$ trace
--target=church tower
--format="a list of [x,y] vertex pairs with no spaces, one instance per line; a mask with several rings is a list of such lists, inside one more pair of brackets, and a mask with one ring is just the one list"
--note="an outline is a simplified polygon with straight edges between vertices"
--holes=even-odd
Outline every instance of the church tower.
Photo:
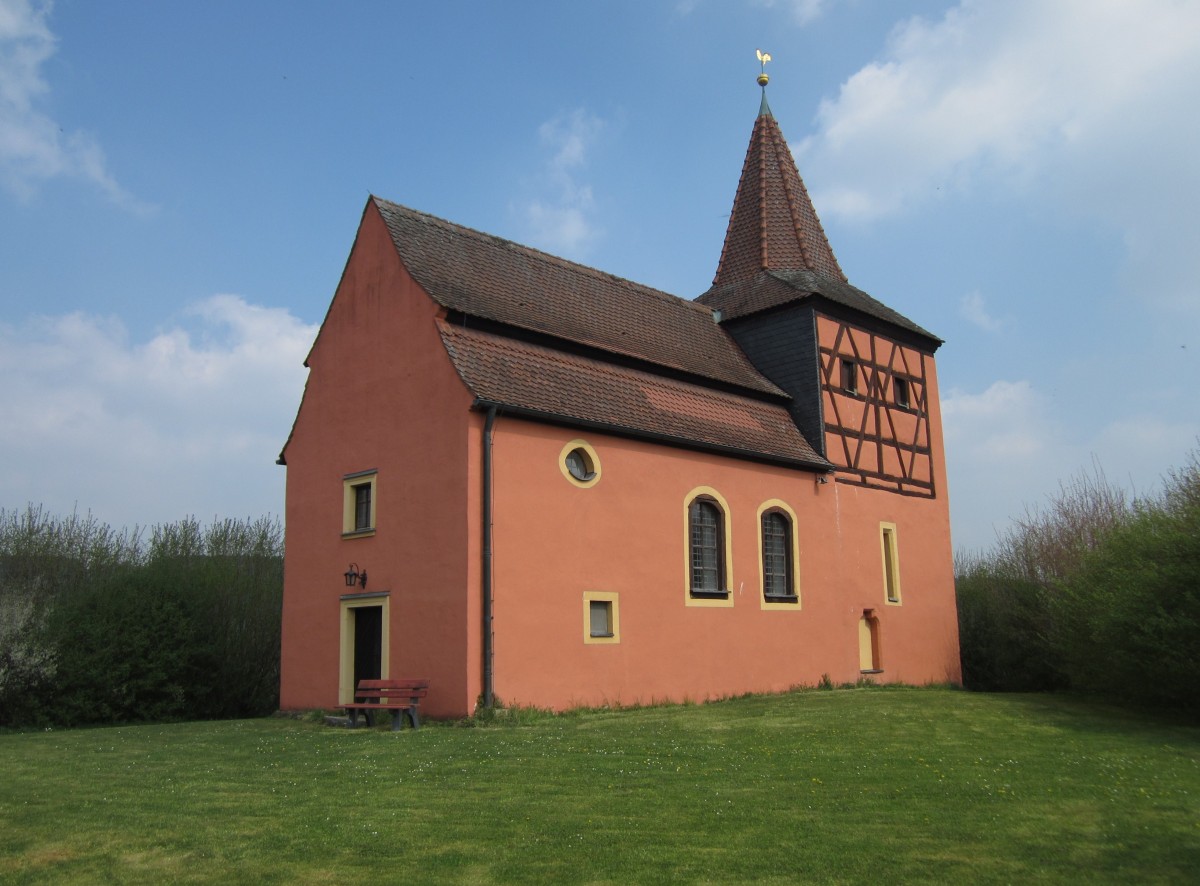
[[835,466],[837,481],[921,496],[936,497],[941,463],[940,434],[931,428],[933,357],[942,340],[850,283],[837,260],[766,97],[767,74],[758,76],[763,91],[713,284],[697,301],[719,312],[720,321],[759,371],[791,396],[790,414],[805,438]]

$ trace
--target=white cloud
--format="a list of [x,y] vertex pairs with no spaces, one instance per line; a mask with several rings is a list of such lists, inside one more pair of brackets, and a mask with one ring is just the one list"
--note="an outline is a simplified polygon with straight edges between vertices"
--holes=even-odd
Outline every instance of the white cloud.
[[1003,327],[1004,323],[990,315],[986,308],[983,295],[977,291],[973,291],[962,297],[960,303],[959,312],[962,317],[977,327],[987,332],[994,333],[1000,331]]
[[307,374],[301,364],[317,332],[284,310],[254,306],[235,296],[216,295],[190,307],[182,323],[142,343],[131,342],[121,321],[78,313],[31,319],[19,326],[0,325],[0,412],[10,418],[0,425],[0,507],[11,509],[33,501],[61,514],[80,507],[115,525],[147,524],[187,516],[255,516],[282,511],[283,469],[272,464],[286,440]]
[[1063,444],[1063,429],[1055,422],[1052,404],[1027,381],[998,381],[979,394],[952,389],[944,394],[941,402],[955,548],[974,550],[988,547],[1011,518],[1023,513],[1032,491],[1053,488],[1058,479],[1068,477],[1078,466]]
[[56,50],[56,39],[46,23],[51,4],[34,0],[0,0],[0,184],[21,199],[31,199],[40,183],[56,178],[71,177],[91,182],[116,203],[140,212],[150,209],[128,194],[109,172],[103,150],[92,135],[77,131],[64,134],[63,126],[39,109],[39,103],[50,91],[40,69]]
[[1131,248],[1159,241],[1141,236],[1147,215],[1136,207],[1133,220],[1123,197],[1132,195],[1138,204],[1159,202],[1179,187],[1193,194],[1198,175],[1193,158],[1200,149],[1200,126],[1192,109],[1200,98],[1200,4],[1157,0],[964,0],[936,23],[916,17],[895,28],[884,55],[846,80],[836,98],[821,103],[817,131],[797,150],[818,204],[833,215],[866,219],[905,210],[947,191],[1033,192],[1044,187],[1074,197],[1090,195],[1089,205],[1106,203],[1109,220],[1127,230]]
[[[1200,62],[1200,3],[1159,0],[962,0],[938,19],[914,17],[897,25],[879,56],[852,75],[818,111],[815,132],[796,149],[797,159],[821,213],[848,223],[902,216],[912,220],[936,202],[943,226],[967,215],[983,236],[1012,246],[1013,284],[1027,274],[1046,284],[1032,292],[1012,291],[1016,311],[1037,312],[1034,300],[1053,290],[1057,315],[1084,318],[1079,330],[1048,331],[1024,324],[1026,354],[1009,361],[1035,382],[997,381],[981,392],[948,391],[943,402],[956,540],[986,545],[989,517],[1001,522],[1022,512],[1025,504],[1098,459],[1109,475],[1140,490],[1152,485],[1164,466],[1181,463],[1199,424],[1193,397],[1176,391],[1195,386],[1196,362],[1163,346],[1191,345],[1188,333],[1200,323],[1200,251],[1194,247],[1200,220]],[[1035,267],[1023,262],[1022,219],[1037,219],[1036,230],[1063,237],[1062,263],[1044,248]],[[979,329],[994,333],[1008,318],[992,314],[981,292],[971,292],[958,305],[960,315]],[[1131,365],[1170,366],[1152,386],[1137,386]],[[1111,282],[1097,286],[1090,265],[1074,272],[1070,262],[1088,262],[1093,256]]]
[[1197,446],[1200,422],[1186,413],[1171,421],[1148,411],[1116,416],[1096,427],[1084,426],[1064,413],[1063,407],[1026,380],[1012,381],[1000,380],[978,394],[951,388],[941,400],[956,548],[981,549],[990,545],[1011,519],[1023,515],[1028,507],[1038,507],[1064,482],[1095,464],[1104,470],[1109,482],[1141,495],[1154,493],[1167,466],[1183,464],[1187,453]]
[[1012,466],[1040,456],[1047,441],[1048,406],[1027,380],[1010,382],[1001,380],[995,382],[979,395],[952,389],[942,399],[942,409],[947,445],[964,454],[967,458],[998,467],[1006,465]]
[[533,243],[551,252],[576,255],[585,253],[601,234],[593,219],[595,204],[591,186],[580,179],[587,166],[588,154],[605,127],[604,121],[581,108],[570,113],[560,115],[542,124],[537,131],[542,148],[549,156],[535,186],[546,196],[528,200],[520,209],[523,222]]

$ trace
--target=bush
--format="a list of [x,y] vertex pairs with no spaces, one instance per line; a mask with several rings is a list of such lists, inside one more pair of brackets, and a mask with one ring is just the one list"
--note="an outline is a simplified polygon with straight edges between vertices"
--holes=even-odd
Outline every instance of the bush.
[[1100,545],[1108,533],[1128,519],[1132,506],[1124,491],[1109,483],[1097,465],[1088,473],[1082,473],[1063,484],[1042,508],[1029,508],[999,540],[994,551],[972,557],[957,555],[955,567],[961,659],[964,687],[987,691],[1043,691],[1064,688],[1068,683],[1054,621],[1059,610],[1055,605],[1059,582],[1077,570],[1087,553]]
[[57,664],[54,647],[46,641],[45,607],[32,592],[8,586],[0,589],[0,725],[28,718],[36,708],[38,696],[45,693],[55,673]]
[[253,523],[228,520],[203,528],[193,519],[157,529],[151,541],[151,568],[186,594],[198,644],[203,644],[206,663],[203,677],[196,685],[205,689],[192,702],[204,718],[252,716],[273,712],[278,705],[282,588],[282,529],[277,521],[262,519]]
[[1200,714],[1200,470],[1194,454],[1189,469],[1172,475],[1162,499],[1142,505],[1133,518],[1107,536],[1103,544],[1085,558],[1078,570],[1062,582],[1055,606],[1058,624],[1058,640],[1073,687],[1140,702],[1172,706],[1194,715]]
[[1072,689],[1103,694],[1117,699],[1167,706],[1200,716],[1200,451],[1192,451],[1185,468],[1169,473],[1160,496],[1132,501],[1105,481],[1098,469],[1063,486],[1047,508],[1027,513],[988,555],[955,560],[964,684],[972,689],[1003,690]]
[[88,517],[58,520],[31,506],[25,512],[0,512],[0,725],[72,724],[252,716],[270,713],[277,707],[282,579],[282,528],[276,520],[221,521],[204,528],[194,518],[153,528],[147,545],[139,532],[117,533]]
[[1046,691],[1062,688],[1067,682],[1051,637],[1050,595],[1044,586],[1028,579],[1005,573],[986,561],[981,561],[957,571],[956,584],[963,683],[967,688],[983,691]]
[[188,713],[188,688],[200,674],[196,636],[184,594],[144,567],[131,567],[109,577],[98,586],[65,599],[52,611],[51,634],[59,640],[59,678],[49,699],[55,721],[65,725],[183,719]]

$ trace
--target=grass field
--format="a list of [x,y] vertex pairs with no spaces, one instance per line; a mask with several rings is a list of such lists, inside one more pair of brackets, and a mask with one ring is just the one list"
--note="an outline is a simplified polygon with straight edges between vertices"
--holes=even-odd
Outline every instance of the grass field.
[[417,732],[352,731],[287,718],[0,735],[0,882],[461,882],[590,883],[673,882],[964,883],[999,882],[1184,883],[1200,878],[1200,730],[1058,697],[980,695],[947,690],[875,689],[803,692],[701,705],[531,716],[481,729],[431,723]]

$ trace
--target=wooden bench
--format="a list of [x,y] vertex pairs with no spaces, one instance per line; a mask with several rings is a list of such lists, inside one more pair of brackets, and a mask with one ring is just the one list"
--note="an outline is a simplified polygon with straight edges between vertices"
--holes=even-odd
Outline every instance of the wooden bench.
[[368,726],[374,726],[373,712],[377,710],[391,710],[393,731],[400,731],[404,717],[408,717],[413,729],[419,728],[418,708],[421,699],[425,697],[430,683],[429,679],[360,679],[352,704],[344,705],[350,720],[349,726],[356,729],[358,712],[363,711]]

